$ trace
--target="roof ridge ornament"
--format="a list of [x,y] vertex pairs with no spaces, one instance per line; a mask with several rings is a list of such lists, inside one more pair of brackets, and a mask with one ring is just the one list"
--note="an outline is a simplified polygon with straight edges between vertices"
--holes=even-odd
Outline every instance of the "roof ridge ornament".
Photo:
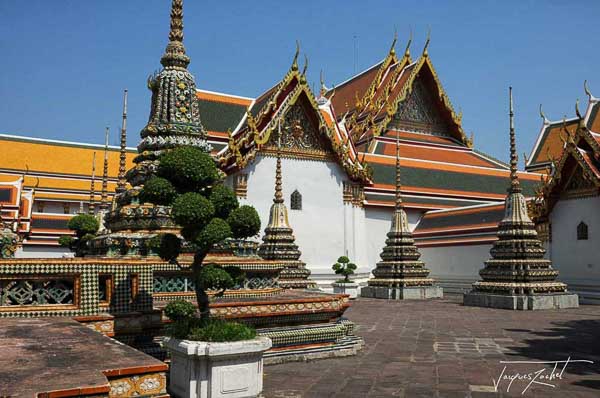
[[539,109],[539,113],[542,119],[543,119],[543,123],[544,125],[548,125],[550,124],[550,120],[548,119],[543,111],[542,105],[540,102]]
[[306,83],[306,73],[308,65],[308,58],[305,52],[304,57],[305,61],[301,75],[300,79],[302,83]]
[[584,90],[589,99],[589,102],[597,102],[599,99],[593,96],[593,95],[591,92],[587,83],[587,80],[584,80]]
[[581,120],[582,118],[582,116],[579,109],[579,100],[577,97],[575,105],[575,112],[577,117]]
[[410,47],[412,43],[413,38],[413,34],[412,27],[409,26],[409,38],[407,44],[405,48],[404,57],[408,59],[410,58]]
[[390,47],[389,54],[390,55],[395,55],[395,46],[397,42],[398,35],[397,34],[397,30],[395,26],[394,29],[394,34],[392,43]]
[[296,50],[294,55],[291,69],[295,71],[298,71],[298,63],[297,63],[300,50],[300,44],[298,40],[296,40]]
[[422,55],[425,57],[429,56],[428,55],[428,47],[430,43],[431,35],[431,27],[428,27],[428,30],[425,44],[423,50]]

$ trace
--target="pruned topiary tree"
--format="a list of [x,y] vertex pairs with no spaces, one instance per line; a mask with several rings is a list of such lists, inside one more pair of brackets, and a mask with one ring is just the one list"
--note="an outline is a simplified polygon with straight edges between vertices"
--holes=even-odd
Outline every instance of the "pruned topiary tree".
[[59,244],[64,247],[68,247],[69,249],[74,251],[77,257],[81,257],[85,255],[88,241],[95,237],[100,225],[98,220],[95,216],[87,214],[78,214],[70,219],[68,222],[67,227],[75,232],[75,237],[67,235],[61,236],[59,239]]
[[[211,156],[200,149],[188,145],[167,151],[160,156],[156,176],[151,177],[144,185],[139,196],[142,201],[171,206],[171,216],[174,222],[181,227],[181,236],[195,248],[194,260],[192,266],[198,305],[202,321],[209,320],[209,298],[206,290],[217,290],[219,294],[232,287],[243,277],[239,269],[232,267],[223,268],[213,264],[203,264],[205,258],[214,245],[230,237],[242,239],[256,235],[260,228],[260,219],[255,209],[250,206],[240,206],[233,191],[222,184],[221,174]],[[175,261],[182,248],[180,239],[172,234],[160,234],[150,242],[151,247],[166,261]]]
[[345,283],[349,283],[351,282],[349,278],[350,275],[354,274],[354,271],[358,268],[355,264],[350,262],[350,259],[346,256],[342,256],[338,258],[336,263],[332,267],[336,274],[345,276],[343,280],[338,282]]

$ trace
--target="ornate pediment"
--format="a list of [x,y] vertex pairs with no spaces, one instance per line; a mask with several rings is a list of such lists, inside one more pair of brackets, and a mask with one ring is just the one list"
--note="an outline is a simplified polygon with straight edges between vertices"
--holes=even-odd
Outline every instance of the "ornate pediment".
[[270,136],[265,149],[270,152],[276,149],[280,141],[282,154],[293,154],[299,157],[307,156],[311,158],[320,157],[327,157],[332,155],[332,151],[324,141],[318,128],[308,115],[305,107],[299,101],[289,107],[282,121],[281,130],[281,136],[279,139],[278,127]]
[[562,197],[567,199],[572,198],[576,198],[588,196],[595,194],[597,190],[593,182],[585,173],[581,167],[577,167],[565,185],[565,188],[563,192]]
[[389,124],[389,128],[394,128],[439,135],[448,135],[450,129],[440,111],[438,102],[434,95],[421,79],[417,79],[413,84],[412,91],[408,94],[406,99],[399,104],[397,110]]

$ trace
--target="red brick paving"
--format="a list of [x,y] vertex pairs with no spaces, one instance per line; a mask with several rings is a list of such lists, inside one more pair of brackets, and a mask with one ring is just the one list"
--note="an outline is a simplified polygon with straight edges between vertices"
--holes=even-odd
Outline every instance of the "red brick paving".
[[[268,398],[291,397],[500,397],[514,396],[533,397],[600,397],[600,306],[582,306],[578,309],[531,312],[523,312],[462,306],[458,297],[429,301],[388,301],[372,299],[357,299],[346,313],[347,317],[358,325],[357,334],[365,339],[365,348],[355,357],[322,360],[304,363],[292,363],[265,367],[264,396]],[[595,364],[569,364],[561,379],[543,381],[556,387],[533,385],[522,394],[529,381],[515,380],[507,393],[508,381],[501,381],[498,392],[494,392],[493,379],[498,379],[504,366],[500,361],[550,361],[569,359],[593,360]],[[546,366],[546,370],[540,375],[550,375],[552,365],[526,364],[508,364],[505,374],[532,373]]]

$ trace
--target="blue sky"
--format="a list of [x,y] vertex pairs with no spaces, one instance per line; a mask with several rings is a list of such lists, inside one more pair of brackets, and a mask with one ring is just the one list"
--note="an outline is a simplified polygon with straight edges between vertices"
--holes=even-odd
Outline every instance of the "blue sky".
[[[186,0],[185,5],[185,44],[192,61],[190,68],[200,88],[254,97],[275,83],[287,72],[294,52],[296,39],[300,40],[302,52],[309,56],[308,78],[317,87],[321,68],[328,86],[345,80],[354,73],[354,36],[358,44],[358,70],[364,69],[386,56],[396,27],[399,37],[397,48],[401,54],[411,27],[414,33],[412,53],[416,58],[421,52],[429,26],[432,32],[429,53],[455,109],[462,109],[464,130],[475,134],[475,147],[502,159],[507,160],[507,86],[514,86],[516,121],[519,152],[529,153],[541,125],[538,109],[540,102],[551,121],[573,116],[575,100],[587,101],[582,82],[587,79],[593,93],[600,97],[600,77],[592,72],[600,62],[598,47],[600,36],[600,1],[483,1],[227,1],[213,2]],[[0,104],[0,132],[4,133],[101,144],[106,124],[113,129],[112,143],[117,143],[123,88],[129,88],[129,145],[135,146],[149,113],[150,93],[146,87],[147,76],[160,67],[159,60],[167,41],[170,0],[35,0],[0,0]]]

